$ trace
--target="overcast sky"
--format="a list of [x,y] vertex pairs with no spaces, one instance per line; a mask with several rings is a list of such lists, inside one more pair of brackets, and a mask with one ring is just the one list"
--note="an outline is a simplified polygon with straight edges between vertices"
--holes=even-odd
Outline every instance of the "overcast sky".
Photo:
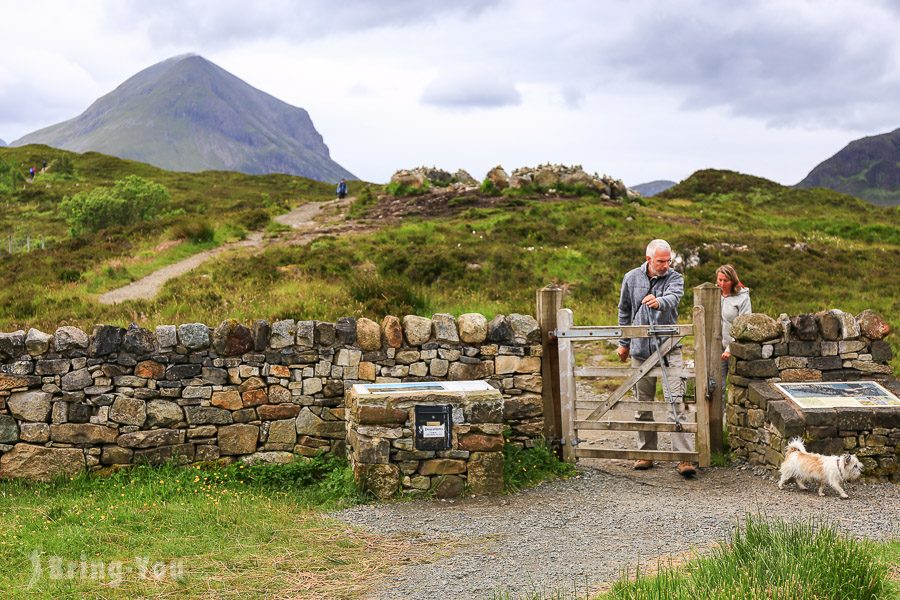
[[431,164],[453,171],[463,167],[479,179],[496,163],[508,169],[547,162],[583,165],[586,171],[610,174],[632,185],[656,179],[681,180],[700,168],[730,168],[792,185],[851,140],[900,128],[900,3],[889,0],[656,0],[294,0],[248,2],[244,0],[46,0],[30,4],[1,0],[3,55],[0,65],[0,138],[9,142],[29,132],[74,117],[137,71],[172,56],[193,51],[254,86],[308,112],[337,162],[364,180],[385,182],[396,169]]

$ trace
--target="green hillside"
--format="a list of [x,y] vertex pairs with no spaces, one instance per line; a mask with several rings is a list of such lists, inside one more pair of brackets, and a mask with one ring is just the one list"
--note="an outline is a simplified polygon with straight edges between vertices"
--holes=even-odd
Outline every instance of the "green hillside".
[[[320,239],[307,246],[273,245],[262,251],[215,260],[166,285],[157,300],[110,307],[93,303],[85,282],[98,267],[164,240],[163,223],[141,224],[76,240],[65,239],[65,227],[52,210],[61,195],[54,185],[45,189],[37,182],[5,203],[4,228],[32,221],[59,240],[46,250],[5,257],[7,286],[0,292],[0,331],[31,326],[51,330],[62,320],[87,327],[99,322],[156,324],[198,321],[215,324],[226,318],[293,318],[333,320],[339,317],[438,312],[533,313],[535,290],[552,281],[568,287],[566,302],[580,323],[613,323],[622,274],[642,261],[645,244],[654,237],[667,238],[689,264],[685,271],[687,289],[713,279],[716,266],[732,262],[751,291],[755,310],[773,315],[838,308],[856,313],[871,307],[899,326],[895,265],[900,264],[900,209],[874,206],[852,197],[822,189],[802,190],[727,171],[702,171],[658,197],[627,204],[590,198],[457,195],[370,201],[350,213],[366,212],[384,226],[378,232]],[[217,228],[238,227],[252,210],[275,212],[310,199],[330,198],[331,188],[293,177],[166,173],[146,166],[89,154],[72,157],[83,186],[104,183],[133,171],[166,185],[185,215],[171,219],[210,219]],[[49,149],[0,149],[0,158],[28,162]],[[681,309],[686,317],[692,299],[689,291]]]

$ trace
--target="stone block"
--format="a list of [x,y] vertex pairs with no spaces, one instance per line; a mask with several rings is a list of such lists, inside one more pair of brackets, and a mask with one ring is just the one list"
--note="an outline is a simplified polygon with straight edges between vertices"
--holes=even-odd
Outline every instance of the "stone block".
[[83,368],[68,373],[61,376],[61,388],[65,391],[76,391],[85,389],[93,384],[93,379],[88,369]]
[[109,420],[126,425],[142,426],[146,419],[146,404],[144,401],[119,395],[114,401],[109,410]]
[[21,441],[25,442],[40,443],[44,443],[50,441],[50,426],[46,423],[36,423],[30,422],[21,424],[20,437]]
[[449,380],[471,380],[484,379],[493,375],[494,363],[491,359],[475,364],[452,363],[449,368],[448,377]]
[[474,495],[498,495],[503,493],[504,489],[503,476],[504,462],[503,452],[473,452],[469,460],[467,478],[469,489]]
[[185,431],[173,429],[156,429],[150,430],[135,431],[130,433],[124,433],[118,437],[117,444],[124,448],[141,449],[181,444],[185,442]]
[[363,317],[356,320],[356,333],[357,343],[362,351],[367,352],[380,350],[382,345],[381,329],[377,323],[367,318]]
[[267,444],[286,444],[293,448],[297,440],[296,425],[293,418],[289,418],[282,420],[272,421],[269,428]]
[[221,455],[231,455],[250,454],[256,451],[256,448],[259,437],[259,427],[254,425],[242,424],[221,426],[218,431],[218,445]]
[[355,481],[362,490],[378,499],[385,500],[394,496],[399,489],[400,481],[400,470],[395,464],[375,464],[355,463],[353,467]]
[[257,413],[260,419],[266,421],[271,421],[287,419],[293,419],[297,417],[301,409],[298,405],[287,403],[289,404],[267,405],[262,405],[257,408]]
[[18,478],[31,480],[48,481],[61,476],[72,477],[84,470],[86,466],[84,454],[82,450],[74,448],[50,448],[21,443],[15,445],[13,449],[3,454],[0,458],[0,478]]
[[815,314],[815,316],[820,335],[823,340],[834,341],[840,339],[840,319],[835,315],[833,311],[824,311]]
[[234,319],[230,319],[221,322],[213,332],[212,339],[212,345],[216,353],[221,357],[238,356],[242,355],[255,349],[255,339],[251,330]]
[[761,313],[749,313],[751,314],[741,315],[737,317],[732,325],[731,333],[735,340],[741,342],[763,342],[780,338],[783,332],[781,325],[776,321],[770,317]]
[[457,475],[433,476],[430,491],[436,498],[440,499],[457,498],[461,496],[465,489],[465,481]]
[[432,315],[433,338],[437,343],[456,344],[460,341],[455,318],[450,314],[442,313]]
[[825,370],[829,370],[840,369],[842,366],[842,361],[840,357],[834,355],[824,356],[818,357],[811,357],[806,359],[808,368],[822,371]]
[[259,406],[268,403],[268,395],[266,389],[251,389],[253,390],[246,391],[241,394],[242,406],[245,408]]
[[402,321],[404,336],[408,345],[413,346],[420,346],[426,343],[431,339],[432,331],[432,320],[428,318],[412,315],[405,315]]
[[783,382],[822,381],[822,372],[814,369],[801,368],[799,369],[785,369],[779,374]]
[[342,317],[337,320],[334,327],[336,345],[349,346],[356,345],[357,340],[356,335],[356,319],[352,317]]
[[735,374],[741,376],[753,378],[762,378],[777,377],[779,373],[774,359],[760,359],[762,360],[736,361],[735,366]]
[[115,445],[108,445],[102,447],[100,462],[104,465],[129,464],[132,462],[133,454],[132,450]]
[[502,452],[504,444],[504,440],[502,436],[498,435],[487,435],[479,433],[470,433],[459,437],[459,449],[474,452]]
[[148,464],[157,465],[169,462],[180,464],[186,464],[194,461],[195,455],[194,445],[189,443],[169,446],[163,446],[141,450],[135,450],[133,456],[133,462],[137,464]]
[[304,321],[298,321],[296,324],[296,345],[300,348],[311,348],[315,346],[316,332],[316,325],[315,321],[308,320]]
[[391,348],[400,348],[403,343],[403,328],[401,322],[397,317],[388,314],[382,321],[381,326],[385,339],[386,344]]
[[12,415],[21,421],[42,422],[48,421],[51,409],[51,403],[52,395],[46,392],[35,390],[13,393],[6,399],[7,407]]
[[188,425],[216,424],[218,425],[229,424],[233,422],[232,412],[214,407],[192,406],[187,406],[184,408]]
[[135,376],[148,379],[163,379],[165,372],[165,366],[158,362],[151,360],[147,360],[136,363],[134,374]]
[[506,316],[499,313],[488,323],[486,341],[493,343],[500,344],[513,342],[514,336],[512,328]]
[[802,415],[797,408],[787,401],[769,401],[767,404],[767,420],[772,423],[784,438],[802,435],[804,428],[804,423]]
[[212,406],[230,411],[237,410],[243,407],[241,395],[237,390],[228,390],[226,391],[217,391],[212,393],[211,400],[210,402]]
[[468,313],[460,315],[458,322],[459,336],[461,342],[471,344],[480,344],[485,341],[487,337],[488,325],[487,319],[482,315],[478,313]]
[[870,348],[873,362],[884,363],[891,361],[893,357],[892,347],[888,343],[881,340],[876,340],[871,343]]
[[818,337],[818,327],[815,316],[811,314],[797,315],[791,318],[792,332],[795,338],[802,341],[816,341]]
[[177,339],[177,328],[173,325],[163,325],[155,328],[154,332],[157,343],[160,348],[168,348],[176,346],[178,342]]
[[775,359],[777,368],[781,370],[786,369],[799,369],[807,367],[807,357],[789,356],[783,356]]
[[806,357],[821,356],[821,342],[809,341],[790,341],[788,344],[788,354],[794,356],[804,356]]
[[344,421],[336,420],[326,420],[316,414],[308,407],[303,407],[295,421],[298,434],[313,437],[337,439],[345,438],[346,426]]
[[446,459],[431,459],[423,461],[420,465],[419,470],[419,474],[428,476],[435,475],[444,475],[461,474],[466,472],[466,462],[462,460]]
[[177,326],[178,337],[178,341],[185,347],[190,350],[198,350],[208,348],[211,342],[209,327],[201,323],[190,323]]
[[354,441],[354,460],[362,463],[373,464],[388,464],[390,456],[390,442],[382,438],[364,436],[360,435]]
[[409,412],[404,409],[400,409],[379,405],[370,405],[357,403],[351,411],[354,420],[361,425],[402,425],[406,423],[409,418]]
[[118,430],[113,427],[108,427],[103,425],[86,423],[82,424],[66,423],[64,424],[52,424],[50,430],[50,437],[52,441],[62,443],[92,445],[115,443],[118,436]]
[[39,360],[35,362],[34,371],[36,375],[49,375],[64,374],[68,372],[70,367],[70,361],[67,359],[47,359],[45,360]]

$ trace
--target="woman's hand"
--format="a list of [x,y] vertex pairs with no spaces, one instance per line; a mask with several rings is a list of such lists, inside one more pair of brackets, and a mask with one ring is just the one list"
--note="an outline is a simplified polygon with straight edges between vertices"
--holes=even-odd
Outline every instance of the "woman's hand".
[[729,359],[731,355],[730,356],[730,351],[727,350],[722,353],[721,358],[724,361]]

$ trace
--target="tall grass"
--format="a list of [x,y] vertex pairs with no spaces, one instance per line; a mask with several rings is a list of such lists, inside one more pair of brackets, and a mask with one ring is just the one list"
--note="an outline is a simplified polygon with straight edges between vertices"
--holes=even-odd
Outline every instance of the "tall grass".
[[636,571],[634,579],[625,578],[615,584],[608,594],[602,597],[606,600],[637,600],[652,599],[693,600],[699,598],[720,598],[804,600],[811,599],[856,600],[874,600],[892,597],[888,566],[876,544],[851,538],[841,533],[833,526],[810,521],[789,523],[748,516],[743,526],[737,528],[727,541],[707,556],[699,557],[680,568],[665,565],[656,575],[646,576]]

